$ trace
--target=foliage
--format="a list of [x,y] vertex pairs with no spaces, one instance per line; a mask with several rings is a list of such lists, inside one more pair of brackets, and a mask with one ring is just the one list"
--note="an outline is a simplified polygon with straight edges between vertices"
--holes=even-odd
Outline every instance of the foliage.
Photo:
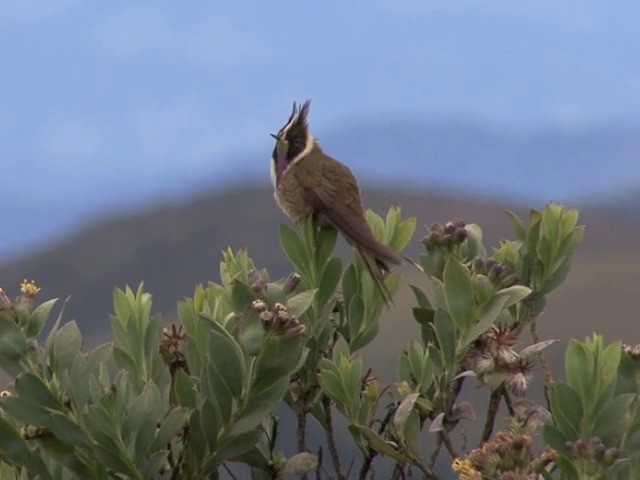
[[[457,221],[432,225],[422,241],[425,251],[413,265],[424,273],[428,289],[411,286],[416,301],[412,313],[421,334],[399,354],[396,383],[384,386],[364,363],[359,352],[378,338],[379,318],[386,304],[358,256],[346,266],[333,253],[337,231],[306,218],[298,227],[280,226],[280,245],[296,272],[275,282],[253,264],[246,251],[224,251],[219,282],[197,287],[192,298],[178,303],[179,324],[166,327],[160,317],[152,315],[151,295],[141,287],[114,291],[113,342],[83,353],[81,333],[74,321],[63,324],[64,304],[45,339],[42,332],[58,301],[34,302],[40,288],[25,280],[15,301],[0,291],[0,368],[13,379],[0,396],[0,470],[2,479],[217,478],[233,462],[245,464],[254,479],[275,479],[315,471],[318,478],[371,478],[377,465],[389,464],[392,478],[403,478],[415,469],[426,478],[439,478],[435,471],[445,450],[453,460],[452,469],[463,479],[505,478],[640,478],[640,403],[638,389],[640,348],[605,343],[598,334],[583,342],[571,341],[565,356],[565,381],[555,382],[541,352],[557,341],[538,339],[536,322],[549,294],[567,277],[572,256],[584,236],[577,211],[552,203],[542,211],[530,211],[528,226],[509,211],[515,239],[502,242],[488,254],[480,226]],[[485,387],[490,405],[480,421],[482,432],[477,447],[465,454],[451,433],[477,418],[472,406],[464,397],[463,384],[470,381]],[[414,237],[415,219],[402,219],[401,210],[393,208],[384,219],[370,212],[367,218],[377,238],[400,253]],[[297,453],[287,458],[280,449],[281,423],[275,412],[284,404],[295,414]],[[334,430],[336,410],[345,420],[361,459],[347,467]],[[538,405],[528,397],[531,371],[538,362],[543,368],[548,405]],[[326,433],[326,455],[308,449],[307,420],[314,419]],[[509,427],[494,433],[500,405],[505,402]],[[394,271],[384,281],[393,294],[400,286],[400,272]],[[519,348],[528,330],[533,341]],[[545,443],[538,453],[534,440],[539,438]]]

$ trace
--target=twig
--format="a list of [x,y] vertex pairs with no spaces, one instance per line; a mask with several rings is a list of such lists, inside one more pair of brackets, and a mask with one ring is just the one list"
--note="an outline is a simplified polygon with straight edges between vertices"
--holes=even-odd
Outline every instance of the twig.
[[327,442],[333,466],[338,480],[346,480],[346,477],[343,472],[341,467],[339,455],[335,441],[332,420],[332,415],[331,402],[328,396],[324,395],[323,394],[322,401],[326,424],[326,428]]
[[[547,409],[551,411],[550,391],[554,385],[554,380],[549,366],[541,351],[538,355],[539,361],[545,376],[544,394],[547,405]],[[536,319],[533,313],[531,306],[527,305],[530,329],[531,334],[534,344],[540,342],[540,339],[536,329]]]
[[424,474],[425,479],[437,480],[439,479],[429,467],[423,463],[419,457],[414,457],[412,459],[412,463]]
[[437,438],[436,444],[432,453],[429,460],[429,466],[432,467],[434,466],[441,449],[443,441],[442,435],[438,435]]
[[226,464],[224,461],[223,464],[222,462],[223,467],[229,476],[234,480],[238,480],[238,478],[237,478]]
[[318,446],[318,452],[317,459],[318,457],[315,474],[316,472],[316,480],[321,480],[321,474],[323,459],[323,453],[322,446]]
[[[297,449],[299,453],[308,451],[305,438],[306,434],[306,411],[304,407],[304,402],[300,402],[299,408],[299,412],[297,414]],[[306,473],[300,475],[300,480],[308,480],[308,477]]]
[[502,394],[510,416],[514,416],[515,412],[511,398],[508,392],[504,386],[503,386],[501,390],[502,390]]
[[456,458],[460,457],[460,455],[456,450],[450,438],[446,429],[444,429],[440,431],[441,437],[442,435],[443,442],[446,448],[450,454],[452,458]]
[[[358,477],[361,480],[366,480],[367,475],[371,467],[373,461],[375,456],[379,453],[369,448],[368,453],[365,457]],[[391,419],[396,410],[397,406],[393,406],[393,408],[388,408],[385,416],[381,422],[378,432],[379,434],[383,433],[387,425]]]
[[484,427],[482,436],[480,441],[480,445],[489,440],[493,430],[497,413],[499,408],[500,400],[502,396],[502,387],[494,389],[491,393],[489,404],[487,410],[486,419]]

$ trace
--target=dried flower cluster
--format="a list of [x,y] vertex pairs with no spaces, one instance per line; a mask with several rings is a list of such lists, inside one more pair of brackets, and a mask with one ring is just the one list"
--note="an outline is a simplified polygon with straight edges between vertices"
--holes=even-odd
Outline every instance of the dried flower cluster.
[[13,302],[10,299],[2,288],[0,288],[0,308],[11,308],[15,306],[22,306],[31,309],[35,298],[41,290],[37,285],[34,280],[30,280],[24,279],[20,286],[20,294]]
[[599,472],[602,466],[607,467],[611,466],[618,458],[620,454],[620,450],[615,447],[611,447],[607,448],[603,443],[599,437],[593,437],[586,441],[580,439],[574,442],[566,442],[567,456],[582,460],[581,464],[588,470],[584,473],[595,474]]
[[625,353],[630,357],[633,359],[636,359],[640,358],[640,344],[634,345],[622,344],[622,348],[624,352]]
[[471,270],[473,274],[486,276],[492,282],[493,286],[497,289],[507,288],[518,283],[520,279],[518,274],[514,272],[512,268],[492,258],[483,259],[477,256],[471,263]]
[[443,225],[438,223],[432,224],[429,228],[429,233],[422,239],[422,243],[429,249],[437,247],[451,248],[462,243],[466,240],[468,233],[466,229],[466,223],[462,220],[454,220]]
[[509,391],[517,396],[523,396],[528,388],[529,376],[535,364],[533,359],[521,357],[515,349],[518,339],[518,332],[513,328],[506,326],[494,325],[474,342],[468,358],[468,367],[475,372],[478,378],[491,386],[496,387],[502,382]]
[[[267,287],[267,279],[261,272],[254,268],[247,272],[247,279],[251,289],[256,293],[261,294],[266,293]],[[290,273],[282,282],[282,288],[285,295],[291,294],[298,286],[301,280],[301,276],[297,273]]]
[[465,458],[456,458],[451,466],[458,475],[460,480],[480,480],[484,478],[490,478],[502,480],[537,480],[540,474],[550,466],[557,456],[557,452],[549,448],[545,449],[538,457],[534,457],[532,450],[533,438],[529,435],[516,433],[509,431],[500,431],[495,437],[478,448],[473,450]]
[[182,325],[177,327],[173,323],[170,328],[164,328],[162,340],[160,344],[160,353],[168,366],[172,377],[180,370],[184,371],[189,375],[189,368],[185,356],[182,351],[182,346],[187,338],[185,332],[184,334]]
[[303,335],[306,331],[305,327],[296,317],[289,314],[286,307],[282,303],[277,303],[270,309],[265,301],[258,299],[251,302],[251,308],[260,315],[259,316],[266,331],[276,332],[286,337],[293,337]]

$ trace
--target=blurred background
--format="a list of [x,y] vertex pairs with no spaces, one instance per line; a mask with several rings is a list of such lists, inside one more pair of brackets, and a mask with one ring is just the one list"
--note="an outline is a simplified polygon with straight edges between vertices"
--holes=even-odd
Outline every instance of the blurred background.
[[[0,148],[2,228],[0,236],[0,285],[14,295],[22,278],[35,279],[42,288],[41,298],[73,296],[67,313],[90,338],[107,338],[113,287],[142,282],[154,293],[155,309],[171,321],[177,300],[191,294],[196,283],[217,279],[221,249],[248,247],[258,266],[269,268],[273,278],[287,274],[291,268],[277,246],[277,225],[287,221],[274,205],[269,175],[272,133],[285,124],[293,101],[312,98],[311,127],[327,153],[348,164],[362,181],[366,204],[383,214],[393,204],[418,217],[419,230],[407,254],[418,255],[425,224],[459,218],[484,226],[488,245],[510,235],[505,208],[522,213],[553,200],[579,207],[588,232],[567,282],[554,294],[540,323],[544,337],[564,340],[551,354],[561,359],[568,337],[580,337],[602,330],[608,339],[637,343],[640,266],[640,31],[640,3],[634,0],[602,1],[353,0],[305,3],[290,1],[103,2],[25,0],[0,3]],[[411,295],[403,288],[396,309],[388,313],[382,326],[386,349],[375,345],[366,353],[371,364],[391,377],[398,353],[419,332],[410,317]],[[408,282],[424,282],[415,272],[407,271]]]

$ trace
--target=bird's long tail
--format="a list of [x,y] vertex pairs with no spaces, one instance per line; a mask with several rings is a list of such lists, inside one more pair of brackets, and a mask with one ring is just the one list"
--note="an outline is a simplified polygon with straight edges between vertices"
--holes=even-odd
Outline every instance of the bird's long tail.
[[355,247],[361,257],[365,266],[375,285],[382,296],[387,307],[390,307],[394,305],[391,294],[385,283],[385,279],[386,273],[389,269],[388,265],[385,262],[378,259],[371,253],[361,247]]

